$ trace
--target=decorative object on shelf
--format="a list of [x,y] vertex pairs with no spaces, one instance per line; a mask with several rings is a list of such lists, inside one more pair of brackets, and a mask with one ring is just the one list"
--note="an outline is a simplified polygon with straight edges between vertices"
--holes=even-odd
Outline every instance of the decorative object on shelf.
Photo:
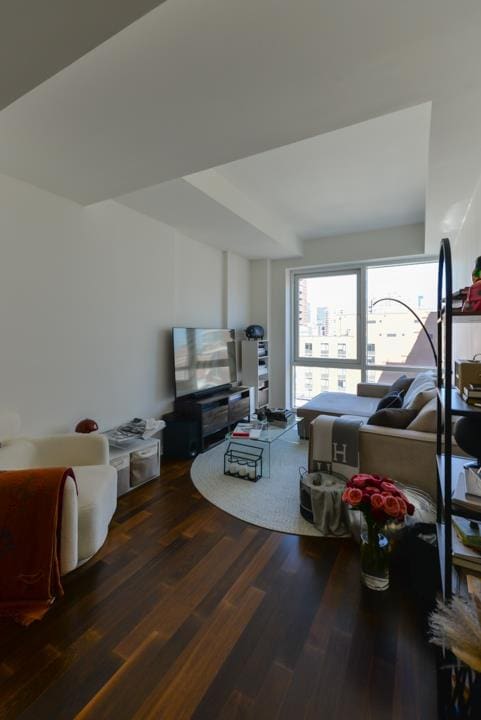
[[472,283],[474,284],[479,281],[481,280],[481,256],[478,256],[475,262],[475,267],[473,268],[472,275]]
[[263,407],[256,409],[256,414],[258,421],[262,422],[267,420],[266,412],[267,408]]
[[478,522],[464,518],[455,516],[453,519],[453,526],[461,542],[466,546],[481,552],[481,537],[480,526]]
[[75,428],[75,432],[80,433],[86,434],[98,431],[99,427],[96,421],[92,419],[87,418],[78,422]]
[[463,312],[468,312],[481,313],[481,256],[476,259],[475,267],[472,272],[472,284],[468,289],[467,294],[462,309]]
[[463,393],[465,387],[467,387],[472,384],[476,384],[481,382],[481,363],[476,359],[479,354],[475,354],[472,359],[455,359],[455,384],[459,392]]
[[389,478],[370,474],[357,474],[347,483],[346,488],[342,496],[343,501],[353,509],[361,511],[366,524],[364,532],[361,528],[361,581],[367,588],[378,591],[388,590],[389,585],[389,571],[388,542],[382,530],[388,521],[404,522],[405,516],[414,514],[414,507],[408,500],[406,496]]
[[224,456],[224,475],[232,476],[255,482],[261,478],[262,474],[262,462],[263,448],[251,447],[247,449],[245,445],[241,445],[234,442],[230,442]]
[[267,407],[265,410],[265,414],[266,418],[269,422],[288,422],[291,417],[294,416],[294,411],[284,408],[271,408]]
[[265,332],[263,327],[257,324],[253,324],[248,326],[245,330],[245,336],[249,339],[263,340]]
[[437,354],[433,342],[432,338],[425,325],[420,318],[416,312],[408,305],[402,301],[396,298],[388,297],[384,297],[372,302],[371,307],[373,307],[377,304],[381,302],[388,301],[394,302],[399,304],[406,308],[416,319],[420,324],[422,329],[425,334],[430,346],[432,352],[434,357],[435,365],[437,365]]
[[477,460],[470,462],[465,465],[466,468],[472,467],[477,468],[481,468],[481,413],[474,413],[474,414],[460,417],[455,426],[454,435],[456,441],[460,448]]
[[469,467],[465,469],[466,491],[468,494],[476,496],[481,498],[481,469],[477,468]]
[[481,281],[478,281],[471,286],[470,285],[468,292],[467,297],[463,305],[462,312],[481,313]]

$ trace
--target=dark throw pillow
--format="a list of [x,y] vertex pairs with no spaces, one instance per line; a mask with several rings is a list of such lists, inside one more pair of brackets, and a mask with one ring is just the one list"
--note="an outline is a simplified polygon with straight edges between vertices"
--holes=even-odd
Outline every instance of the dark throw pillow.
[[400,392],[395,391],[395,392],[390,391],[383,397],[381,399],[377,406],[377,410],[381,410],[387,408],[401,408],[403,403],[403,394]]
[[378,410],[368,419],[367,424],[392,428],[397,429],[406,429],[417,416],[417,411],[412,409],[400,408],[385,408],[387,409]]
[[405,374],[401,376],[392,384],[389,392],[398,392],[404,395],[407,391],[413,382],[414,378],[408,378]]

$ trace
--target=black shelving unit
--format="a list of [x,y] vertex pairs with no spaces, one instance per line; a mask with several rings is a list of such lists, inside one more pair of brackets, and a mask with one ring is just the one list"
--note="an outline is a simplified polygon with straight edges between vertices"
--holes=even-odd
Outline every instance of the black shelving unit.
[[452,416],[467,416],[480,413],[481,409],[467,404],[452,386],[452,324],[458,319],[475,321],[480,319],[480,313],[464,314],[452,310],[452,260],[449,238],[441,241],[438,270],[437,311],[438,328],[437,347],[438,360],[437,365],[437,476],[438,480],[437,497],[437,528],[439,557],[444,599],[450,600],[453,594],[453,578],[460,587],[458,574],[452,563],[452,515],[477,520],[481,520],[481,514],[458,506],[453,509],[453,478],[457,478],[466,461],[465,457],[452,455]]

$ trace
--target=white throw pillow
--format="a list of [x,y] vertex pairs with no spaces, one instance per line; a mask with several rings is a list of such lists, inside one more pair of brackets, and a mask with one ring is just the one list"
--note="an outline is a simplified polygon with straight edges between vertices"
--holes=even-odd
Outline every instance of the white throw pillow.
[[430,389],[420,390],[411,400],[407,407],[404,403],[403,407],[409,409],[414,409],[419,411],[429,402],[436,397],[436,391],[435,387]]
[[436,397],[434,397],[426,403],[420,410],[418,414],[412,422],[408,425],[408,429],[422,432],[435,433],[437,428],[437,401]]

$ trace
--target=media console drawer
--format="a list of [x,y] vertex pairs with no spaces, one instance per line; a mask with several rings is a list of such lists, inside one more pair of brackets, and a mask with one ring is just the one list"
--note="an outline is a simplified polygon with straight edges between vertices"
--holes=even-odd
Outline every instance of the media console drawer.
[[204,411],[202,414],[203,435],[207,435],[217,431],[228,425],[228,405],[221,405]]
[[229,423],[232,424],[238,422],[244,418],[249,417],[250,411],[250,399],[248,395],[247,397],[243,398],[239,398],[235,403],[231,403],[229,409]]
[[[219,391],[200,397],[194,397],[176,398],[174,405],[174,415],[179,419],[187,420],[195,424],[200,444],[200,450],[204,451],[208,444],[205,438],[219,434],[223,431],[227,432],[234,425],[241,420],[248,417],[250,413],[250,397],[252,389],[246,386],[237,386],[226,390]],[[217,438],[208,438],[210,442]]]

